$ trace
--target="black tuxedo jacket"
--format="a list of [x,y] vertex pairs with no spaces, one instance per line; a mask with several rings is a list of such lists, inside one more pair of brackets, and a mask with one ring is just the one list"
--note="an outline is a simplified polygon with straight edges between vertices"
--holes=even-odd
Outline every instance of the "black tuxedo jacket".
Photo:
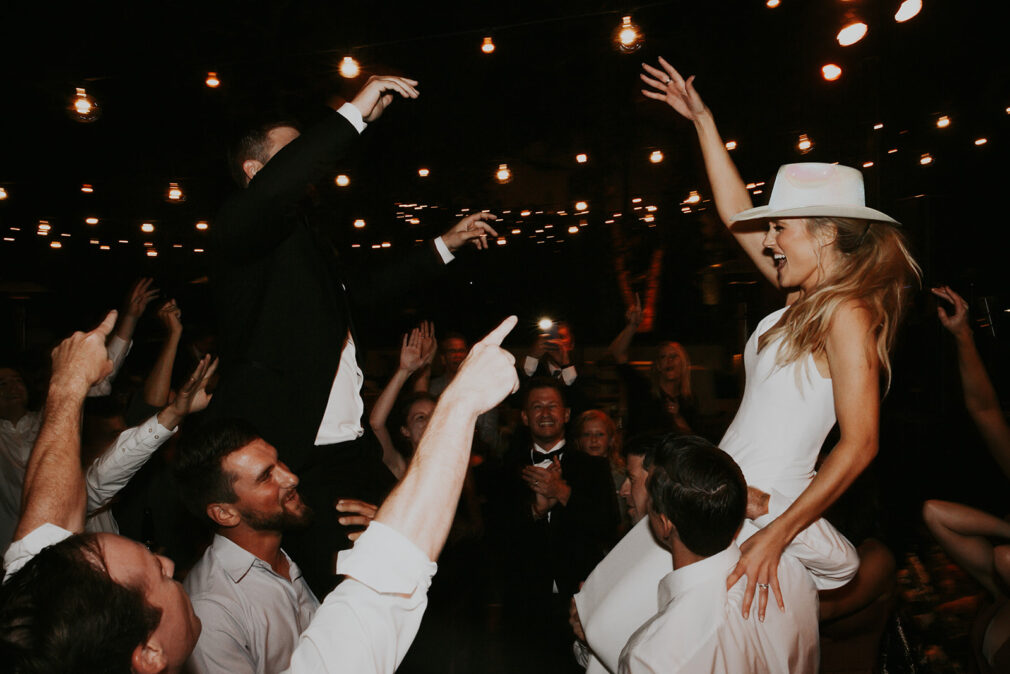
[[[228,201],[211,228],[214,246],[212,281],[218,320],[221,358],[221,382],[209,410],[210,417],[236,417],[248,420],[294,469],[300,467],[313,446],[349,330],[353,337],[352,305],[375,306],[408,285],[438,273],[445,266],[431,243],[415,248],[394,267],[367,270],[353,278],[341,264],[331,243],[299,209],[308,186],[329,174],[345,149],[358,135],[351,123],[338,113],[334,114],[284,147],[256,175],[247,188]],[[359,359],[362,345],[355,338]]]

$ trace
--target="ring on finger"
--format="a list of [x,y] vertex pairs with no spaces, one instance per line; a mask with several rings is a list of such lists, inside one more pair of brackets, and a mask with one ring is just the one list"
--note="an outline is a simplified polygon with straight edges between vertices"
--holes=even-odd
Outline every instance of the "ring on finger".
[[758,582],[757,587],[759,590],[768,591],[770,587],[770,585],[766,583],[759,583]]

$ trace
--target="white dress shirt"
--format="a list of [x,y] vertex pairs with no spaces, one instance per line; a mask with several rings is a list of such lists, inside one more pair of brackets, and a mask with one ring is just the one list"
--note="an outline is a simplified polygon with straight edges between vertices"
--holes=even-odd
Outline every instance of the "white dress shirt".
[[734,674],[754,673],[803,674],[816,672],[819,660],[817,592],[810,575],[796,559],[787,554],[780,557],[778,576],[787,611],[782,612],[771,602],[763,622],[758,621],[756,607],[747,619],[742,618],[741,607],[746,584],[740,581],[727,591],[726,579],[740,558],[740,549],[733,543],[730,547],[710,557],[673,571],[661,580],[658,590],[659,612],[633,634],[621,654],[619,671],[623,674],[667,674],[704,672]]
[[[570,364],[562,368],[548,360],[547,364],[549,373],[553,377],[557,377],[557,373],[560,371],[562,380],[566,386],[571,386],[577,378],[578,375],[574,364]],[[531,356],[527,355],[524,361],[524,371],[526,375],[531,377],[536,371],[539,364],[539,360]]]
[[226,672],[230,674],[273,674],[287,667],[300,635],[308,626],[320,603],[303,579],[299,567],[282,551],[289,564],[289,580],[279,575],[267,563],[223,536],[215,535],[211,545],[186,577],[184,586],[203,625],[198,642],[188,662],[189,669],[195,674]]

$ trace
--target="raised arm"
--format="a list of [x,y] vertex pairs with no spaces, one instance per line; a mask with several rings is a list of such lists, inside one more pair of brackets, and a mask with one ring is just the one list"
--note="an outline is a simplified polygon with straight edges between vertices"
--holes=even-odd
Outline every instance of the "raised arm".
[[618,364],[626,364],[628,361],[628,353],[630,345],[642,319],[642,308],[639,296],[636,292],[635,299],[635,304],[627,310],[626,315],[627,324],[615,338],[608,349]]
[[413,329],[409,335],[404,335],[400,355],[399,367],[385,387],[374,405],[369,417],[369,423],[382,448],[384,462],[397,478],[402,478],[406,469],[406,463],[401,454],[396,450],[387,426],[388,419],[403,386],[414,372],[430,363],[435,351],[434,345],[433,328],[431,322],[423,322],[420,327]]
[[[879,364],[875,346],[875,339],[868,312],[852,300],[837,310],[829,329],[825,349],[834,391],[834,405],[841,437],[811,482],[790,507],[761,531],[755,534],[741,546],[742,557],[727,583],[732,586],[743,574],[747,576],[747,588],[743,599],[744,615],[748,612],[757,584],[769,584],[780,608],[784,610],[777,574],[778,559],[785,548],[806,527],[821,517],[828,507],[841,496],[870,463],[877,453],[879,422]],[[768,594],[763,592],[759,598],[759,616],[763,617]]]
[[106,349],[106,339],[113,329],[117,313],[112,310],[98,327],[88,333],[76,332],[57,346],[52,353],[53,368],[42,426],[27,465],[22,495],[20,518],[13,539],[17,541],[44,524],[51,523],[72,532],[83,530],[86,500],[80,453],[80,438],[83,403],[91,386],[106,376],[111,369]]
[[975,345],[973,332],[968,321],[968,306],[964,299],[947,286],[931,289],[935,295],[950,302],[955,311],[949,315],[941,305],[937,308],[939,320],[955,339],[959,369],[962,385],[965,405],[973,421],[983,437],[989,450],[1005,474],[1010,478],[1010,428],[1007,424],[996,392],[989,378],[979,353]]
[[153,407],[161,407],[167,404],[171,386],[171,375],[182,333],[181,312],[175,300],[171,299],[160,308],[157,313],[158,318],[166,330],[165,338],[154,366],[145,381],[143,396],[145,403]]
[[777,278],[771,258],[764,254],[764,230],[751,223],[731,223],[731,217],[753,206],[750,196],[743,181],[724,144],[711,113],[693,86],[694,75],[685,80],[664,58],[659,58],[659,68],[643,64],[645,72],[639,76],[649,88],[641,90],[646,97],[664,102],[685,118],[693,122],[700,144],[707,174],[720,217],[762,274],[777,287]]

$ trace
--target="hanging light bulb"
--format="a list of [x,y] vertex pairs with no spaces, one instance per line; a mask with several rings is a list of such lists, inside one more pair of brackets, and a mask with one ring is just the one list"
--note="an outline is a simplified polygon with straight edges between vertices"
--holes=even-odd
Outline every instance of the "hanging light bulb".
[[939,128],[946,128],[950,126],[951,120],[947,115],[942,115],[937,120],[935,125]]
[[643,36],[641,31],[638,26],[633,23],[630,16],[624,16],[621,21],[614,34],[614,40],[619,50],[625,53],[630,53],[636,51],[641,47],[643,40]]
[[577,201],[574,205],[576,211],[586,211],[588,208],[588,203],[585,201]]
[[725,146],[726,150],[731,151],[736,149],[738,145],[736,141],[732,140],[725,142]]
[[154,225],[151,223],[142,223],[140,230],[145,233],[153,233],[155,229]]
[[171,182],[166,193],[166,200],[170,202],[178,202],[185,201],[185,196],[181,188],[178,183]]
[[59,240],[55,240],[50,242],[50,247],[54,249],[58,249],[62,248],[62,244]]
[[922,0],[904,0],[894,16],[896,22],[905,22],[915,17],[922,9]]
[[8,198],[8,194],[4,187],[0,187],[0,200],[4,200]]
[[353,225],[356,228],[360,229],[365,227],[366,223],[364,219],[358,219],[354,220]]
[[350,179],[348,175],[344,174],[338,174],[335,179],[335,184],[340,187],[347,187],[350,183]]
[[195,225],[195,229],[200,231],[204,231],[208,230],[209,226],[208,222],[204,221],[198,221]]
[[924,166],[931,164],[933,161],[933,157],[928,153],[923,153],[920,158],[919,163]]
[[806,134],[800,134],[797,144],[797,148],[800,152],[805,154],[810,151],[813,147],[813,143]]
[[95,217],[91,216],[93,217],[88,217],[85,219],[85,223],[89,225],[97,225],[99,222],[99,218]]
[[498,169],[495,174],[495,177],[498,183],[505,184],[512,180],[512,173],[508,167],[508,165],[503,163],[499,165]]
[[216,88],[220,85],[220,81],[218,77],[216,72],[208,72],[205,81],[206,86],[210,88]]
[[72,98],[68,110],[71,117],[77,121],[86,123],[95,121],[100,116],[101,112],[97,103],[89,96],[84,88],[76,88],[76,93]]
[[822,66],[821,70],[823,78],[827,81],[835,81],[839,79],[842,73],[842,69],[837,65],[833,63],[830,63]]
[[481,47],[481,51],[485,54],[490,54],[494,52],[496,47],[491,36],[485,36],[482,43]]
[[981,137],[974,140],[974,144],[977,146],[981,146],[986,144],[988,142],[987,138],[983,137]]
[[664,153],[660,150],[655,150],[650,153],[649,157],[649,161],[654,164],[661,163],[664,159]]
[[779,6],[780,4],[780,0],[767,0],[765,5],[769,8],[775,8]]
[[87,193],[89,194],[94,192],[94,187],[90,184],[83,184],[81,187],[81,192],[83,193]]
[[588,159],[588,155],[585,153],[578,153],[575,158],[577,163],[582,164],[587,163]]
[[866,35],[868,28],[866,24],[861,21],[856,20],[849,23],[838,32],[836,39],[841,46],[850,46],[858,42]]
[[418,169],[418,173],[419,177],[423,177],[421,178],[428,177],[430,174],[430,170],[427,168],[422,167]]
[[701,201],[701,197],[699,193],[695,190],[691,190],[687,198],[681,203],[688,204],[693,204],[697,203]]
[[151,248],[146,251],[146,255],[149,257],[157,257],[158,253],[156,249],[152,248]]
[[345,56],[341,61],[339,67],[339,72],[342,77],[349,79],[353,79],[359,76],[360,72],[360,65],[352,56]]

